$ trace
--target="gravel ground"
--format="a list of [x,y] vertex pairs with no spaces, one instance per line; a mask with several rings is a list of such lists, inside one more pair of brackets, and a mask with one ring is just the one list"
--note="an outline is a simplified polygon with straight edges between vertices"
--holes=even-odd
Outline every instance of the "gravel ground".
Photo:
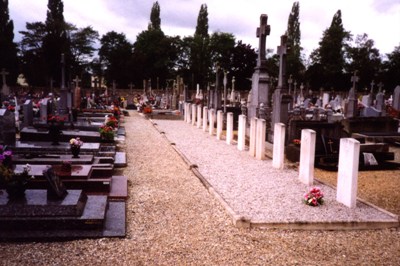
[[[172,265],[318,265],[400,265],[400,229],[333,231],[307,231],[248,229],[234,227],[224,208],[205,188],[167,141],[148,121],[133,111],[130,116],[125,118],[127,137],[125,143],[119,147],[127,152],[129,166],[122,171],[129,179],[129,198],[127,202],[127,237],[123,239],[90,239],[62,242],[36,243],[0,243],[0,265]],[[386,190],[373,191],[386,198]],[[384,200],[379,207],[386,208]],[[366,189],[365,194],[371,193]]]
[[336,190],[322,184],[315,183],[321,188],[324,193],[325,204],[318,208],[311,208],[302,202],[302,196],[310,188],[298,181],[298,171],[292,167],[281,170],[272,167],[272,160],[256,160],[245,151],[239,151],[235,145],[228,145],[224,142],[191,125],[178,120],[155,120],[156,126],[177,148],[193,164],[197,165],[200,172],[217,192],[222,197],[238,216],[245,220],[260,223],[276,223],[283,224],[296,222],[303,224],[313,222],[347,222],[370,221],[397,221],[387,214],[360,202],[357,202],[357,208],[351,209],[336,201]]

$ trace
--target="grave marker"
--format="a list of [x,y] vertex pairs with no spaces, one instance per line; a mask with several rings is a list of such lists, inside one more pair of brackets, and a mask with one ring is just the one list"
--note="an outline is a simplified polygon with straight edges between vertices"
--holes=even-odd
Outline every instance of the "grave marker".
[[222,110],[218,110],[217,113],[217,132],[216,136],[218,140],[221,140],[222,139],[223,123],[224,118],[224,114]]
[[249,107],[248,110],[248,114],[249,118],[256,117],[257,109],[259,107],[260,103],[264,103],[266,106],[270,106],[269,85],[269,76],[267,71],[266,62],[266,39],[270,32],[270,25],[267,25],[268,17],[265,13],[260,16],[260,27],[257,28],[257,36],[259,39],[259,50],[257,62],[252,78],[252,83],[251,96],[248,102]]
[[226,142],[229,146],[230,145],[233,143],[233,126],[234,120],[233,122],[234,117],[232,112],[228,112],[227,115],[227,127],[226,131],[227,133],[226,138]]
[[316,145],[316,131],[309,129],[303,129],[301,132],[300,160],[299,169],[299,178],[301,182],[309,186],[313,186],[314,172],[315,151]]
[[256,137],[256,159],[260,160],[264,160],[265,158],[265,152],[266,132],[266,121],[263,119],[258,119],[257,122],[257,127],[256,132],[257,130]]
[[208,108],[209,107],[205,106],[203,108],[203,120],[202,118],[203,122],[202,120],[203,124],[203,131],[205,132],[207,131],[208,117]]
[[272,164],[274,168],[283,169],[284,167],[284,158],[285,138],[285,124],[281,123],[276,123],[274,127],[274,133],[273,154],[273,160]]
[[237,143],[238,150],[242,150],[241,151],[245,150],[245,145],[246,127],[246,119],[247,119],[245,115],[239,115],[238,128],[238,145]]
[[197,105],[197,125],[196,123],[197,128],[200,128],[201,127],[202,119],[202,107],[201,105]]
[[337,201],[351,208],[355,208],[356,207],[358,179],[359,153],[360,155],[360,142],[354,139],[350,138],[341,138],[340,143],[339,164],[338,168],[337,193],[336,197]]
[[257,120],[259,120],[255,117],[254,117],[250,119],[250,127],[249,152],[250,156],[255,157],[256,155],[256,145],[257,127]]
[[32,101],[28,99],[28,101],[27,99],[23,105],[23,110],[24,120],[23,127],[28,127],[33,125],[33,108]]
[[212,136],[214,134],[214,130],[215,116],[215,111],[214,109],[210,109],[209,112],[209,134]]
[[395,88],[393,96],[393,108],[399,111],[400,111],[400,85],[399,85]]

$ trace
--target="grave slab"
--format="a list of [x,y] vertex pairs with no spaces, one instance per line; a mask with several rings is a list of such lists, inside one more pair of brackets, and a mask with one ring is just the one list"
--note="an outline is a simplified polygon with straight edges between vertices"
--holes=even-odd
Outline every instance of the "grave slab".
[[25,198],[16,200],[9,200],[5,191],[0,194],[0,217],[24,217],[47,216],[78,216],[82,215],[87,199],[86,195],[82,193],[82,190],[68,190],[67,196],[61,200],[47,200],[47,190],[36,190],[28,189],[25,193]]
[[126,167],[127,165],[127,160],[126,153],[124,152],[117,152],[115,153],[114,162],[114,166],[117,168]]

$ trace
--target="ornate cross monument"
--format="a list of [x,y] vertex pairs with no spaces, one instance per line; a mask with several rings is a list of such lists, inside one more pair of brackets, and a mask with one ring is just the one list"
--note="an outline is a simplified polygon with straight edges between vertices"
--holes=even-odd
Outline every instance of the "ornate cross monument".
[[2,75],[2,84],[1,97],[2,99],[0,100],[3,100],[3,97],[8,96],[10,94],[9,89],[9,88],[6,83],[6,76],[9,75],[9,72],[6,71],[4,67],[0,73],[1,77]]
[[347,107],[346,118],[350,118],[358,116],[357,115],[357,108],[358,102],[356,90],[356,83],[358,82],[359,78],[357,75],[357,71],[358,70],[354,71],[354,75],[351,77],[352,87],[349,92],[348,99],[348,103]]
[[262,102],[267,109],[267,113],[270,106],[271,100],[269,96],[269,85],[268,87],[269,77],[267,72],[266,61],[266,38],[270,33],[270,25],[267,24],[268,17],[265,13],[260,16],[260,27],[257,28],[257,36],[259,39],[259,47],[257,65],[253,74],[252,78],[252,82],[251,97],[249,97],[248,108],[248,118],[257,117],[257,110]]

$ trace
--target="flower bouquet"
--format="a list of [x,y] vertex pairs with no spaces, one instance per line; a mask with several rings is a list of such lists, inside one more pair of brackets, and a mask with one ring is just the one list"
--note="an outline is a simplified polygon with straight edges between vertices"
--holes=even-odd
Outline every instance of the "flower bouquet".
[[83,140],[82,142],[79,137],[75,138],[70,139],[70,148],[73,155],[73,158],[79,158],[80,148],[83,144]]
[[108,142],[113,142],[114,140],[114,131],[112,127],[105,125],[104,125],[99,128],[99,130],[100,136],[103,141]]
[[114,129],[118,127],[118,121],[116,117],[114,116],[110,116],[112,117],[107,117],[105,123],[106,126],[109,126],[113,128]]
[[28,182],[34,177],[30,176],[29,173],[31,169],[30,165],[28,164],[24,167],[22,172],[15,172],[10,168],[2,164],[0,166],[0,182],[5,188],[9,199],[16,199],[24,197]]
[[313,187],[308,192],[304,194],[304,203],[310,206],[314,206],[313,207],[321,205],[324,203],[323,197],[325,196],[319,187]]

